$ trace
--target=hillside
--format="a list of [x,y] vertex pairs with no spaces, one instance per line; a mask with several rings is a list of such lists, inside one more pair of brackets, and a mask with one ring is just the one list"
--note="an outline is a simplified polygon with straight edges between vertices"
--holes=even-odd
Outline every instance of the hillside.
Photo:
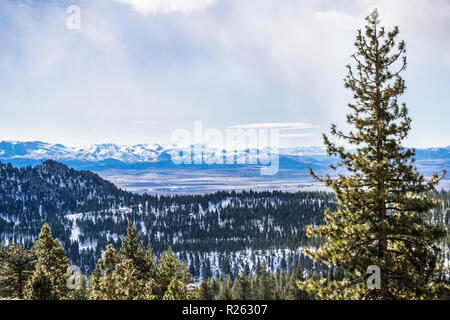
[[34,167],[15,168],[10,164],[0,164],[0,211],[5,219],[18,221],[22,218],[44,219],[62,213],[95,210],[109,207],[112,199],[128,194],[119,189],[113,184],[103,179],[96,174],[88,171],[77,171],[63,164],[50,160]]
[[[125,235],[127,223],[130,219],[139,232],[144,243],[151,243],[157,254],[166,249],[170,244],[179,256],[190,264],[191,272],[198,277],[221,271],[234,274],[242,268],[252,271],[264,259],[268,260],[268,265],[274,269],[281,267],[286,268],[295,263],[301,263],[308,272],[320,270],[326,273],[326,266],[314,264],[303,256],[301,246],[316,246],[320,243],[306,239],[305,225],[323,223],[323,209],[335,207],[334,195],[324,192],[300,192],[292,193],[275,191],[269,192],[221,192],[205,195],[167,196],[139,195],[121,190],[92,172],[75,170],[54,161],[47,161],[35,167],[16,168],[8,164],[0,164],[0,240],[5,245],[18,240],[27,247],[35,240],[43,222],[48,221],[56,237],[60,239],[73,263],[91,269],[108,243],[119,246],[121,236]],[[442,209],[430,214],[430,218],[442,224],[449,225],[450,192],[437,194],[444,200]]]

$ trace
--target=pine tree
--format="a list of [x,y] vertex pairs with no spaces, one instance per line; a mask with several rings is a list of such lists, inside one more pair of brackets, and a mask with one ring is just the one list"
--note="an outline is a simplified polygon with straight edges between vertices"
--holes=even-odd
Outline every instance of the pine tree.
[[68,293],[67,283],[69,260],[66,256],[63,248],[57,239],[53,239],[50,226],[46,222],[42,227],[38,239],[33,246],[33,250],[34,254],[37,258],[34,265],[35,269],[28,281],[25,287],[25,298],[37,300],[57,300],[66,298]]
[[252,292],[251,287],[250,279],[248,278],[246,273],[245,270],[242,270],[240,275],[235,279],[232,289],[232,294],[233,300],[251,300],[253,296]]
[[187,287],[193,280],[192,276],[189,272],[186,263],[178,260],[176,256],[172,250],[170,246],[168,249],[161,254],[160,260],[160,264],[157,271],[155,293],[158,299],[163,299],[170,285],[172,284],[172,297],[180,292],[180,286],[184,286],[186,288],[181,291],[188,293]]
[[120,262],[116,267],[113,277],[116,281],[115,280],[115,285],[117,289],[117,298],[123,300],[136,300],[153,299],[152,290],[153,283],[153,279],[149,278],[144,280],[141,276],[139,269],[137,269],[134,263],[131,259],[125,259]]
[[150,244],[148,249],[150,256],[145,254],[147,254],[139,238],[139,234],[133,226],[129,220],[127,230],[127,235],[122,238],[122,242],[120,250],[120,258],[124,260],[127,259],[131,260],[134,265],[137,269],[141,278],[152,277],[155,275],[156,269],[156,264],[155,266]]
[[303,283],[302,282],[304,281],[303,272],[303,271],[300,265],[298,265],[291,270],[290,275],[288,281],[288,288],[287,299],[294,300],[308,300],[311,298],[308,293],[304,290],[302,290],[297,286],[297,282]]
[[82,274],[80,278],[80,288],[74,289],[73,289],[69,292],[68,299],[71,300],[88,300],[89,297],[88,282],[85,276],[85,275]]
[[231,277],[229,276],[227,276],[222,282],[221,284],[219,293],[217,299],[220,300],[232,300],[233,296],[232,298],[231,281]]
[[97,263],[94,269],[91,273],[89,278],[88,287],[88,298],[91,300],[98,300],[102,299],[101,289],[100,284],[100,280],[102,276],[102,270],[100,264],[101,263]]
[[[402,141],[407,137],[411,122],[406,105],[398,103],[398,97],[405,92],[405,83],[400,74],[406,68],[405,41],[396,42],[398,27],[387,33],[380,24],[377,9],[366,20],[365,32],[358,30],[355,45],[358,51],[352,56],[355,64],[347,66],[348,74],[345,80],[345,87],[353,91],[355,102],[349,104],[351,111],[347,116],[347,122],[355,129],[346,134],[332,124],[331,134],[346,141],[354,147],[355,151],[348,151],[332,142],[324,134],[324,142],[330,156],[337,156],[342,160],[333,169],[343,168],[336,178],[316,176],[311,169],[311,174],[333,189],[339,206],[335,212],[325,211],[326,225],[307,229],[307,235],[326,238],[327,242],[317,252],[307,252],[313,258],[345,269],[352,281],[341,285],[334,283],[329,284],[335,297],[384,299],[397,298],[413,299],[434,297],[432,280],[439,268],[437,240],[445,235],[444,230],[436,225],[428,224],[424,218],[429,210],[438,206],[441,201],[426,196],[424,192],[433,191],[442,177],[435,174],[428,180],[418,173],[414,163],[415,150],[402,147]],[[381,271],[381,290],[367,290],[364,280],[367,268],[371,265],[377,265]]]
[[95,299],[108,300],[118,299],[117,286],[117,279],[114,272],[117,265],[119,261],[119,258],[116,250],[112,244],[109,244],[106,249],[103,253],[101,258],[98,263],[99,267],[103,274],[99,279],[99,283],[98,292],[94,292]]
[[212,288],[210,288],[207,281],[206,280],[202,280],[199,286],[198,291],[198,299],[201,300],[213,300],[214,298],[214,294]]
[[207,280],[208,286],[212,290],[213,300],[219,294],[220,288],[219,282],[216,277],[212,277]]
[[23,295],[24,287],[29,276],[32,274],[33,268],[32,262],[36,256],[29,250],[24,249],[20,244],[12,244],[6,248],[2,248],[0,243],[0,296],[5,297],[17,298],[22,299]]
[[174,277],[169,284],[167,289],[164,294],[163,299],[164,300],[186,300],[188,295],[188,291],[186,283],[183,282]]
[[261,268],[259,274],[258,280],[257,299],[266,300],[270,300],[274,299],[275,295],[275,287],[276,285],[274,277],[272,273],[271,273],[267,270],[266,261],[264,260]]
[[150,243],[147,250],[147,252],[143,247],[136,230],[129,220],[127,230],[127,235],[122,238],[122,243],[120,251],[120,257],[121,261],[116,265],[115,276],[117,279],[118,296],[122,299],[151,299],[154,297],[151,291],[149,291],[154,285],[154,278],[156,275],[156,265]]

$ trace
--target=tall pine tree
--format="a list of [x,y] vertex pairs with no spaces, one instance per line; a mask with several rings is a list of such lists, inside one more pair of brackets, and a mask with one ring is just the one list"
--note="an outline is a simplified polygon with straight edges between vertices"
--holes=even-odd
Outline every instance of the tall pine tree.
[[127,229],[127,235],[122,238],[122,243],[119,255],[121,260],[116,267],[115,271],[117,280],[118,294],[121,299],[153,299],[152,288],[154,285],[154,279],[156,275],[157,268],[150,243],[147,250],[145,250],[139,238],[139,234],[130,221],[129,221]]
[[[399,105],[398,98],[405,90],[405,83],[400,74],[406,68],[405,41],[397,42],[398,26],[388,33],[380,24],[378,13],[376,9],[366,20],[365,32],[358,30],[355,45],[354,64],[347,66],[348,74],[345,80],[345,87],[353,91],[354,102],[349,104],[351,111],[347,116],[347,121],[354,129],[348,133],[338,130],[335,124],[331,126],[331,134],[346,141],[354,147],[354,151],[348,151],[332,142],[324,134],[324,141],[330,156],[338,156],[341,160],[333,169],[338,170],[338,177],[317,177],[311,170],[311,174],[333,189],[339,205],[335,212],[325,211],[325,225],[307,228],[307,235],[326,238],[326,243],[316,252],[308,252],[311,257],[345,269],[353,281],[360,282],[357,286],[350,283],[341,286],[334,284],[334,297],[339,297],[340,292],[349,292],[340,297],[381,299],[402,298],[410,299],[434,297],[433,279],[439,268],[437,240],[446,234],[439,226],[426,223],[425,216],[429,210],[438,206],[441,201],[425,196],[426,192],[434,190],[442,177],[435,174],[428,180],[418,173],[414,163],[415,150],[402,147],[402,141],[407,137],[411,123],[406,104]],[[381,290],[368,290],[365,285],[366,272],[369,265],[377,265],[381,271]]]
[[[189,273],[188,268],[185,262],[178,260],[175,254],[169,245],[168,250],[164,251],[161,255],[156,277],[156,284],[155,293],[158,299],[162,299],[166,296],[167,299],[177,299],[185,293],[188,294],[188,285],[193,282],[193,276]],[[170,288],[170,293],[166,294]]]
[[63,248],[57,239],[53,239],[50,227],[46,222],[42,227],[38,239],[34,244],[32,249],[37,259],[34,264],[35,268],[25,287],[25,298],[37,300],[57,300],[67,298],[68,293],[67,280],[69,276],[68,270],[69,260],[66,256]]
[[[95,290],[92,295],[93,295],[94,299],[101,300],[110,300],[119,299],[118,294],[117,279],[115,271],[116,267],[120,260],[118,256],[117,251],[112,244],[108,244],[107,249],[103,252],[102,257],[98,262],[95,272],[95,278],[93,278],[92,288]],[[99,271],[102,275],[100,277]]]
[[214,300],[214,293],[212,289],[213,288],[210,288],[207,281],[206,280],[202,280],[198,288],[198,299],[201,300]]
[[232,288],[232,292],[233,300],[251,300],[253,297],[250,279],[249,278],[246,273],[245,270],[242,270],[241,273],[235,280]]
[[12,244],[6,248],[2,248],[0,243],[0,296],[4,297],[17,298],[22,299],[23,295],[24,287],[28,278],[32,274],[33,268],[32,262],[35,258],[34,254],[29,250],[25,249],[19,244]]
[[255,292],[257,299],[266,300],[271,300],[275,298],[275,291],[276,283],[273,274],[267,270],[267,267],[265,259],[259,272],[259,277],[257,278],[257,282],[258,286],[256,292]]

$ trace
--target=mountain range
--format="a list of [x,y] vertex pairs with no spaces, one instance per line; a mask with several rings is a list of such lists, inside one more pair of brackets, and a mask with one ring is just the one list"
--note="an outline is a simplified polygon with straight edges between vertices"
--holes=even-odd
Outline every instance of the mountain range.
[[[177,164],[172,161],[173,151],[181,151],[175,144],[139,144],[131,146],[112,144],[98,144],[80,148],[37,141],[24,142],[14,141],[1,141],[0,146],[0,163],[9,163],[17,167],[36,166],[49,159],[63,163],[74,169],[94,171],[119,186],[132,191],[155,193],[206,193],[221,190],[275,190],[294,191],[307,187],[318,188],[308,175],[309,167],[320,173],[330,173],[329,164],[336,163],[337,158],[329,157],[323,147],[302,147],[280,148],[274,152],[279,153],[279,170],[274,176],[261,176],[260,172],[261,164],[206,164]],[[421,173],[427,176],[439,171],[450,168],[450,146],[441,148],[416,149],[415,163]],[[183,152],[198,149],[203,150],[203,156],[214,154],[220,150],[201,145],[182,148]],[[251,156],[259,150],[242,147],[236,149],[236,157]],[[450,187],[448,178],[441,185],[445,190]]]
[[[0,161],[16,163],[20,162],[25,163],[28,161],[31,165],[36,161],[40,161],[50,159],[57,161],[73,161],[97,163],[111,160],[123,163],[149,163],[164,162],[171,159],[172,152],[178,150],[187,150],[190,148],[194,149],[195,146],[180,148],[173,144],[139,144],[131,146],[112,144],[113,143],[95,144],[90,146],[78,148],[65,146],[61,144],[54,144],[37,141],[24,142],[14,141],[2,141],[0,144]],[[318,147],[298,147],[296,148],[280,148],[278,151],[280,155],[287,156],[322,156],[326,155],[325,149]],[[238,155],[251,153],[256,151],[256,149],[249,149],[244,147],[236,148]],[[200,147],[206,152],[216,152],[219,150],[202,145]]]

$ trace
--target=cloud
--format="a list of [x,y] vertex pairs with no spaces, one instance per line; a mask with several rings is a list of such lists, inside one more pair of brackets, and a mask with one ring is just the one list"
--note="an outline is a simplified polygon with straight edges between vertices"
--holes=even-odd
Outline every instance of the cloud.
[[248,68],[264,69],[291,90],[295,90],[303,96],[308,96],[312,103],[319,106],[319,113],[328,113],[330,120],[341,115],[351,97],[344,88],[342,80],[346,74],[345,65],[351,61],[350,56],[356,49],[352,46],[355,38],[356,29],[363,27],[366,15],[375,7],[379,8],[382,21],[389,31],[394,25],[399,25],[401,31],[400,38],[407,41],[409,61],[418,65],[435,60],[450,67],[448,32],[450,21],[450,2],[443,0],[430,1],[424,0],[409,1],[405,0],[359,0],[347,1],[345,5],[332,1],[306,1],[294,0],[290,1],[230,0],[221,9],[220,14],[187,22],[184,29],[190,38],[197,38],[198,44],[207,46],[232,60],[240,62]]
[[128,4],[135,10],[144,14],[162,14],[174,12],[178,12],[184,14],[188,14],[194,11],[200,10],[210,6],[214,4],[216,0],[114,0],[121,3]]
[[306,129],[319,128],[319,126],[307,123],[252,123],[254,124],[249,124],[239,125],[230,127],[228,128],[235,129]]
[[[2,137],[15,140],[41,140],[75,144],[89,144],[110,141],[123,144],[134,144],[138,142],[167,142],[173,129],[190,126],[193,120],[201,120],[216,128],[223,128],[231,124],[242,124],[241,128],[278,128],[291,135],[290,129],[310,129],[313,123],[327,129],[330,122],[336,122],[345,132],[345,113],[352,94],[342,86],[346,63],[350,63],[356,29],[364,26],[364,18],[372,8],[379,7],[382,21],[389,30],[395,25],[400,26],[400,39],[406,39],[409,64],[405,76],[408,89],[402,99],[407,103],[413,118],[412,145],[448,144],[450,137],[446,121],[450,116],[448,83],[450,79],[450,43],[447,38],[450,25],[450,2],[446,0],[350,0],[346,1],[318,0],[146,0],[77,0],[81,10],[82,30],[67,30],[65,1],[22,1],[27,4],[19,7],[16,0],[0,1],[0,84],[1,110],[0,125]],[[319,134],[302,139],[302,144],[322,144]],[[145,125],[144,120],[156,120],[160,126]],[[299,119],[308,125],[287,125]],[[282,139],[293,143],[295,139]]]

